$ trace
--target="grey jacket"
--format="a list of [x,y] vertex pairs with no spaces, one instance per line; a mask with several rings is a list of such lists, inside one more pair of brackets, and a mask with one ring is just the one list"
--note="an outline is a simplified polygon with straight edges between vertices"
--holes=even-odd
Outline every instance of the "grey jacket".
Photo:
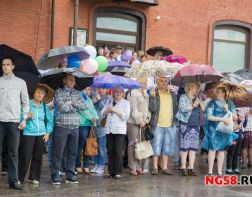
[[22,108],[22,111],[24,119],[26,119],[29,111],[29,99],[27,87],[25,81],[17,77],[13,74],[10,76],[6,76],[0,77],[0,121],[3,122],[13,122],[17,123],[20,122],[21,110]]
[[[151,113],[151,117],[150,124],[152,127],[157,127],[158,117],[159,119],[160,103],[160,97],[158,91],[158,89],[156,89],[156,97],[150,96],[149,101],[149,109]],[[176,119],[177,107],[177,99],[174,93],[171,92],[172,97],[173,101],[173,106],[161,106],[164,107],[173,107],[173,122],[172,124],[174,125]]]

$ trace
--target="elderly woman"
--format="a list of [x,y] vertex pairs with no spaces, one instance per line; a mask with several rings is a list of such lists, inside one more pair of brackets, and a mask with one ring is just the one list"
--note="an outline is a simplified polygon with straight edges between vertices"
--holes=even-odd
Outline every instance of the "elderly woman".
[[24,183],[27,172],[29,171],[29,175],[28,182],[32,184],[39,185],[41,175],[43,158],[43,141],[47,142],[50,133],[52,133],[54,124],[53,123],[53,118],[49,108],[43,101],[47,95],[49,97],[51,89],[47,86],[43,84],[39,84],[36,90],[32,100],[30,100],[30,110],[26,126],[22,134],[19,149],[19,169],[18,167],[19,181],[22,183]]
[[225,118],[225,116],[228,112],[232,112],[233,120],[237,120],[237,116],[236,114],[235,107],[232,101],[227,100],[227,89],[223,86],[218,86],[215,91],[215,99],[211,100],[206,107],[205,112],[206,110],[206,121],[204,130],[205,134],[202,144],[202,148],[208,150],[208,174],[212,176],[215,156],[216,152],[218,152],[217,157],[217,174],[222,176],[222,170],[224,159],[224,154],[226,149],[234,143],[234,141],[239,136],[234,133],[224,133],[218,130],[218,124],[223,121],[227,125],[231,124],[231,120],[229,118]]
[[149,99],[147,94],[145,91],[147,84],[147,79],[139,79],[138,81],[142,86],[142,88],[133,90],[128,94],[127,99],[130,103],[131,109],[130,117],[127,124],[128,128],[127,133],[129,143],[128,146],[128,163],[130,170],[130,174],[134,176],[141,175],[143,174],[143,172],[140,161],[135,158],[134,151],[135,144],[140,140],[139,137],[139,132],[141,132],[141,128],[144,128],[147,123],[148,123],[150,118],[149,107]]
[[[200,87],[198,83],[187,83],[185,87],[185,94],[180,95],[178,111],[176,117],[179,121],[179,125],[180,133],[179,131],[180,146],[181,168],[181,173],[183,177],[188,175],[192,176],[196,176],[194,169],[194,164],[196,152],[199,148],[199,141],[200,121],[201,105],[199,99],[197,98],[198,94],[199,88]],[[187,172],[186,165],[187,156],[189,156],[189,163],[188,170]]]
[[109,176],[119,180],[122,176],[123,166],[123,149],[127,128],[127,121],[130,115],[130,103],[124,99],[125,94],[122,87],[116,87],[113,92],[113,101],[106,105],[102,111],[103,116],[106,120],[105,130],[107,138],[107,148],[109,160],[108,168]]

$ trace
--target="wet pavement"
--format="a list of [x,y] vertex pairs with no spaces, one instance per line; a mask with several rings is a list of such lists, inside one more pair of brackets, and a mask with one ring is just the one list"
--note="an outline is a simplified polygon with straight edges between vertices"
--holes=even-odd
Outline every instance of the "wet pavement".
[[[252,186],[205,186],[204,181],[204,176],[206,172],[207,165],[203,157],[199,156],[197,159],[197,177],[181,177],[178,171],[175,170],[175,175],[171,176],[163,175],[153,176],[148,174],[136,177],[129,176],[126,169],[122,180],[104,179],[103,177],[95,175],[78,175],[79,184],[74,185],[63,183],[59,186],[52,186],[49,179],[49,171],[45,162],[40,186],[34,186],[28,183],[24,183],[24,191],[15,191],[8,189],[6,177],[0,177],[0,195],[3,196],[35,197],[45,196],[62,197],[66,196],[73,197],[81,196],[90,197],[103,197],[107,196],[112,197],[174,197],[227,197],[231,196],[242,197],[252,197]],[[243,170],[243,174],[252,174],[252,169]]]

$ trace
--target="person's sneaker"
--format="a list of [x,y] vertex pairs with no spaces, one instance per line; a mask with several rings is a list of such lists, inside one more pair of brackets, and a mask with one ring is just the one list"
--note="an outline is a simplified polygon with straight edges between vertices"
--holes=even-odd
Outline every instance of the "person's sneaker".
[[242,173],[238,170],[240,169],[235,169],[233,170],[234,174],[237,174],[238,175]]
[[36,185],[39,185],[39,181],[33,180],[28,180],[28,184],[29,183]]
[[62,176],[66,175],[65,174],[65,172],[61,171],[59,171],[59,175]]
[[59,180],[52,180],[52,184],[55,185],[60,185],[61,184]]
[[100,167],[96,166],[91,170],[89,171],[92,173],[97,173],[97,171],[99,168]]
[[116,175],[113,177],[117,180],[120,180],[122,177],[122,175]]
[[7,176],[7,171],[2,171],[2,176]]
[[226,169],[226,174],[234,174],[233,170],[231,169]]
[[64,181],[67,183],[76,184],[80,183],[75,179],[71,178],[68,178]]
[[99,166],[95,172],[97,174],[101,174],[99,175],[104,174],[104,171],[103,166],[101,169]]

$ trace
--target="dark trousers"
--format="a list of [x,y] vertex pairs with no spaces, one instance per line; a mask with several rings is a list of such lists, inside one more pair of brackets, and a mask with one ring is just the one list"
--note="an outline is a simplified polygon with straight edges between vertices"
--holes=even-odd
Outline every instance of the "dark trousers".
[[229,147],[227,155],[227,159],[226,162],[227,162],[226,167],[228,169],[234,169],[232,170],[238,169],[239,157],[241,151],[242,143],[242,137],[240,137],[236,140],[237,142],[236,144]]
[[2,153],[2,172],[7,172],[8,166],[8,149],[7,138],[5,135],[5,138],[3,142]]
[[20,137],[20,132],[18,129],[19,123],[5,122],[0,122],[0,158],[2,161],[3,140],[4,142],[5,136],[8,146],[8,179],[9,185],[12,185],[18,182],[18,171],[17,173],[18,167],[18,149]]
[[22,182],[24,182],[29,166],[30,166],[30,169],[29,180],[33,180],[40,181],[41,171],[42,170],[43,152],[44,147],[43,140],[43,136],[29,136],[21,135],[19,150],[19,166],[18,170],[19,180]]
[[123,168],[123,152],[125,136],[127,135],[117,134],[108,134],[107,137],[107,149],[109,160],[108,166],[108,170],[110,175],[113,176],[117,175],[122,174]]
[[75,161],[77,153],[78,143],[79,133],[79,129],[70,129],[57,126],[54,131],[53,134],[52,155],[52,177],[50,177],[54,180],[58,180],[60,179],[59,172],[61,168],[62,161],[65,148],[66,148],[67,154],[65,160],[66,158],[66,163],[64,167],[65,167],[66,178],[70,179],[74,177],[75,175]]

